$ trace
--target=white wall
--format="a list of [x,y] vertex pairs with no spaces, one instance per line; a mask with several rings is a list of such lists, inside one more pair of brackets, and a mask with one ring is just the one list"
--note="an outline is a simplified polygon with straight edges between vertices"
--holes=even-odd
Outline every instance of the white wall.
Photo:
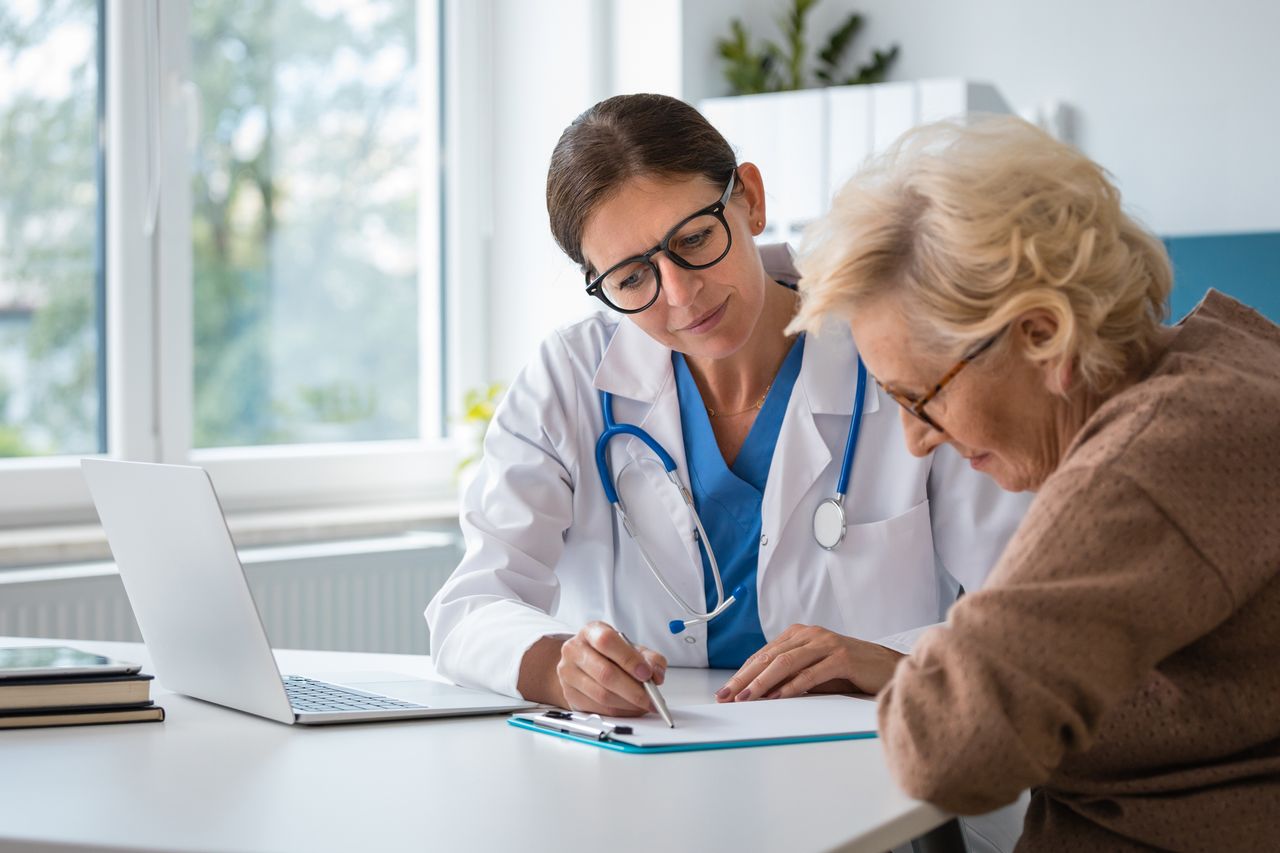
[[492,138],[492,228],[489,269],[488,373],[493,380],[510,381],[533,352],[538,342],[557,324],[589,308],[574,265],[563,256],[551,237],[545,205],[545,180],[550,154],[560,134],[573,118],[605,94],[607,82],[597,73],[598,55],[591,52],[609,23],[602,4],[593,0],[556,0],[553,15],[542,4],[515,0],[494,0],[492,24],[493,99]]
[[598,303],[583,294],[583,282],[576,266],[561,253],[551,237],[545,203],[545,183],[550,154],[562,131],[577,115],[601,99],[620,92],[655,91],[680,95],[680,0],[493,0],[492,21],[492,230],[489,260],[487,379],[510,382],[551,329],[597,308]]
[[[1269,0],[1224,0],[1214,3],[1161,0],[1077,0],[1071,3],[1028,2],[1024,0],[824,0],[811,15],[811,44],[819,41],[852,10],[861,12],[867,21],[853,48],[855,59],[866,59],[872,49],[899,43],[902,49],[889,80],[961,77],[993,83],[1019,112],[1052,98],[1066,101],[1076,109],[1076,144],[1115,175],[1130,208],[1162,236],[1280,230],[1280,54],[1275,40],[1280,28],[1280,5]],[[685,0],[683,97],[692,101],[726,93],[713,41],[728,32],[729,18],[740,17],[755,37],[778,38],[776,21],[784,0]]]

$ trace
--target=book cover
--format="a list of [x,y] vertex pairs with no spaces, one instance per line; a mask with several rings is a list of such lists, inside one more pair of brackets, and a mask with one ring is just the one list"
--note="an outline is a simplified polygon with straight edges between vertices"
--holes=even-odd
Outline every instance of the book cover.
[[138,705],[123,707],[117,706],[50,709],[29,709],[0,712],[0,730],[8,729],[136,722],[163,721],[165,717],[164,709],[149,701]]
[[154,676],[139,673],[131,675],[45,677],[6,681],[0,681],[0,711],[20,709],[137,704],[149,700],[150,682]]

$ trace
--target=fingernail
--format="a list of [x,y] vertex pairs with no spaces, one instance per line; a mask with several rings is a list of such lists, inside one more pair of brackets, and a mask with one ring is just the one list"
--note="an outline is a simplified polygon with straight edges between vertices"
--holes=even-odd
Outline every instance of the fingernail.
[[752,694],[750,689],[748,688],[739,693],[735,698],[735,701],[746,701],[750,699]]
[[648,681],[652,676],[652,671],[650,666],[646,663],[642,663],[636,667],[633,671],[636,678],[641,681]]
[[771,692],[764,697],[767,700],[777,699],[780,695],[780,689]]
[[728,686],[723,687],[714,694],[717,699],[722,700],[728,697],[730,692]]

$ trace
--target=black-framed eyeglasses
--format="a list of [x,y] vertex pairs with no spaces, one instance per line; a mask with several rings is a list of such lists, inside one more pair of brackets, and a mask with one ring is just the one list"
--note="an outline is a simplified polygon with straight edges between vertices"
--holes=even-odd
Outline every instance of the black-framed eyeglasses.
[[933,389],[918,399],[914,399],[901,392],[882,384],[876,379],[877,384],[905,410],[934,430],[940,432],[944,431],[925,411],[925,406],[941,392],[961,371],[966,366],[991,347],[1003,333],[1003,328],[996,334],[984,341],[960,359],[936,384]]
[[727,255],[732,245],[732,234],[724,213],[736,182],[736,170],[733,171],[723,192],[717,201],[687,217],[674,226],[658,244],[642,254],[622,260],[592,279],[591,270],[586,273],[586,293],[599,299],[612,309],[625,314],[634,314],[645,310],[657,300],[662,287],[660,270],[653,260],[658,253],[665,252],[672,262],[685,269],[700,270],[713,266]]

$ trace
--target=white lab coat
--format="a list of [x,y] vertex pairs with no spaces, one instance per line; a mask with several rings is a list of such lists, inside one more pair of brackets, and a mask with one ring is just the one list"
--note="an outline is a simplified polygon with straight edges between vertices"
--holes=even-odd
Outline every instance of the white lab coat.
[[[467,547],[461,563],[426,609],[435,668],[458,683],[515,695],[522,655],[542,636],[575,634],[589,620],[602,619],[666,656],[672,666],[707,666],[705,624],[672,636],[666,623],[686,615],[653,578],[604,495],[593,454],[603,421],[598,391],[614,393],[614,419],[645,428],[674,458],[686,487],[688,478],[671,352],[621,316],[598,314],[551,334],[514,382],[493,416],[477,475],[463,495],[460,519]],[[968,591],[979,588],[1026,510],[1028,497],[1005,493],[948,447],[919,460],[905,449],[898,407],[869,381],[861,431],[844,505],[849,525],[843,541],[830,553],[815,543],[811,522],[816,506],[835,491],[852,411],[857,354],[847,327],[834,325],[805,341],[802,365],[783,420],[763,498],[757,579],[760,623],[768,640],[795,623],[812,624],[907,651],[918,630],[942,619],[960,584]],[[696,608],[704,605],[703,572],[690,515],[653,454],[637,439],[625,435],[609,442],[608,455],[620,498],[667,580]],[[794,275],[785,246],[762,248],[769,273],[780,280]]]

